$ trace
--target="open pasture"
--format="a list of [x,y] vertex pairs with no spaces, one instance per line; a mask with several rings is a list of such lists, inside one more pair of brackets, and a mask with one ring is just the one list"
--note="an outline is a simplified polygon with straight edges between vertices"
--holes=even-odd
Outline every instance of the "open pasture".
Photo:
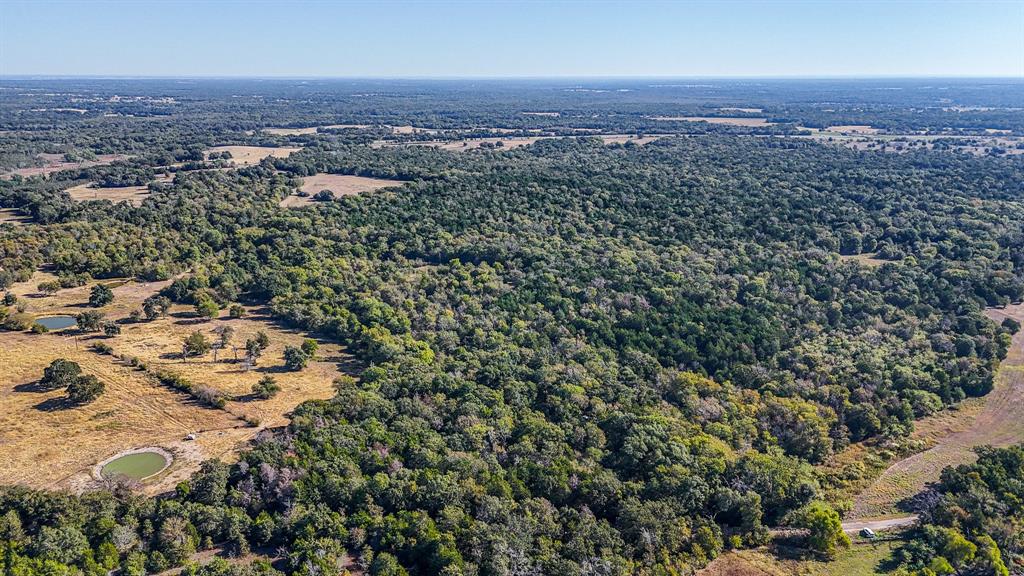
[[282,136],[306,135],[315,134],[322,130],[351,129],[365,129],[370,127],[370,125],[364,124],[335,124],[333,125],[318,126],[298,128],[263,128],[262,131],[268,134]]
[[[94,183],[87,183],[72,187],[66,190],[73,200],[80,202],[95,200],[109,200],[114,203],[126,201],[135,206],[141,205],[143,200],[151,194],[148,186],[105,187],[94,187]],[[169,182],[174,178],[166,174],[161,174],[154,181],[164,183]]]
[[699,116],[655,116],[650,118],[650,120],[668,122],[672,121],[681,122],[706,122],[712,124],[728,125],[746,127],[755,127],[768,126],[772,124],[765,118],[739,117],[721,117]]
[[315,202],[311,197],[322,190],[329,190],[337,197],[358,194],[371,191],[386,187],[403,185],[404,181],[336,174],[318,174],[311,176],[305,177],[299,190],[307,196],[291,195],[281,201],[281,207],[301,207]]
[[13,170],[3,175],[3,178],[8,179],[16,174],[23,177],[43,176],[69,169],[79,169],[110,164],[116,161],[126,159],[127,155],[118,154],[98,155],[95,160],[76,162],[65,162],[62,154],[41,154],[37,156],[45,162],[44,166],[22,168]]
[[843,134],[876,134],[880,132],[880,129],[867,125],[837,125],[835,126],[830,126],[824,131]]
[[205,154],[207,158],[213,153],[229,152],[232,156],[230,161],[236,166],[250,166],[258,164],[266,157],[284,158],[295,152],[299,151],[301,148],[293,147],[270,147],[229,145],[210,148]]
[[[286,414],[307,399],[332,397],[332,382],[351,361],[337,344],[323,342],[315,359],[302,371],[283,370],[283,347],[301,344],[305,335],[275,324],[264,311],[251,309],[247,317],[230,319],[225,312],[219,319],[204,321],[195,317],[190,306],[174,305],[167,316],[148,322],[131,322],[127,315],[170,282],[103,281],[114,291],[114,302],[99,310],[121,326],[121,333],[111,338],[69,330],[39,335],[22,332],[0,332],[0,365],[7,367],[0,380],[0,456],[7,463],[0,473],[0,483],[21,483],[36,487],[69,487],[80,490],[93,485],[93,466],[125,451],[146,447],[161,447],[175,456],[171,466],[146,483],[147,491],[161,491],[188,477],[202,460],[215,457],[229,461],[262,429],[286,424]],[[106,386],[106,392],[95,401],[83,406],[68,406],[63,390],[43,391],[35,384],[48,364],[59,357],[79,362],[85,373],[96,375]],[[52,295],[38,294],[37,284],[55,278],[51,273],[37,272],[30,281],[14,285],[13,290],[26,305],[26,312],[36,317],[83,312],[91,286],[63,289]],[[196,386],[208,386],[229,398],[223,409],[206,407],[187,394],[165,387],[152,375],[159,370],[182,376]],[[227,346],[199,357],[181,358],[182,340],[197,330],[215,343],[226,326],[234,332]],[[234,359],[244,357],[244,342],[260,331],[266,333],[271,343],[250,370]],[[269,374],[282,389],[275,397],[263,401],[251,395],[253,384]],[[98,342],[110,346],[116,355],[101,355],[90,348]],[[147,369],[140,370],[120,358],[136,357]]]

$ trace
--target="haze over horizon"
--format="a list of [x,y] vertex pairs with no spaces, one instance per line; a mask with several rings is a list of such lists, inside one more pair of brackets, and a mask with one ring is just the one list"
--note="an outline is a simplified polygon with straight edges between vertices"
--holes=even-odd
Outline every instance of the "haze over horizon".
[[0,76],[39,76],[366,78],[434,78],[735,77],[739,78],[930,77],[1024,77],[1024,2],[766,2],[638,2],[625,5],[602,2],[325,2],[243,1],[91,2],[3,0],[0,4]]

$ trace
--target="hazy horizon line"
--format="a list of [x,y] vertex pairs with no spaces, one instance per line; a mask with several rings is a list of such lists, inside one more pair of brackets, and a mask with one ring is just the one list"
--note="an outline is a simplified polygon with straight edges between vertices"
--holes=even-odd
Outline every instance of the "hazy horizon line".
[[700,80],[704,79],[723,80],[825,80],[922,79],[981,80],[1018,80],[1024,83],[1024,76],[1015,74],[1003,75],[909,74],[844,74],[826,75],[774,74],[700,75],[673,74],[637,75],[598,75],[576,74],[554,75],[360,75],[301,75],[195,74],[191,75],[97,74],[0,73],[0,79],[110,79],[133,80],[165,79],[172,80],[181,79],[236,80],[240,79],[261,80],[674,80]]

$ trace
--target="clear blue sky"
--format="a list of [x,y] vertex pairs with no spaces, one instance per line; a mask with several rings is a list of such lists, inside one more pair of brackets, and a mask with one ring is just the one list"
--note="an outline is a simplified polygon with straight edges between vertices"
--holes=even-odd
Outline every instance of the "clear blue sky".
[[33,74],[60,75],[403,76],[887,76],[1024,76],[1024,0],[994,2],[902,1],[753,1],[687,2],[683,1],[443,2],[368,2],[264,0],[260,1],[221,0],[183,1],[0,0],[0,75]]

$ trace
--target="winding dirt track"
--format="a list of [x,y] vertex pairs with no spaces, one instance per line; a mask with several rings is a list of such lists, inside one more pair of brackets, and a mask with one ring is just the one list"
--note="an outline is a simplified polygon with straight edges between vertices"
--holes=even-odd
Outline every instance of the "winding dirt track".
[[[995,388],[985,399],[985,404],[973,422],[965,429],[941,439],[937,445],[930,449],[894,463],[878,479],[856,498],[850,517],[854,519],[866,519],[894,512],[896,503],[922,491],[928,483],[937,481],[943,468],[950,465],[958,465],[973,462],[976,456],[971,449],[984,445],[1002,447],[1024,442],[1024,330],[1020,330],[1013,338],[1007,357],[999,367],[996,377]],[[1024,322],[1024,304],[1015,304],[1002,309],[990,309],[986,314],[998,323],[1008,317]],[[912,522],[915,517],[905,516],[904,521]],[[845,525],[863,524],[853,520]]]

